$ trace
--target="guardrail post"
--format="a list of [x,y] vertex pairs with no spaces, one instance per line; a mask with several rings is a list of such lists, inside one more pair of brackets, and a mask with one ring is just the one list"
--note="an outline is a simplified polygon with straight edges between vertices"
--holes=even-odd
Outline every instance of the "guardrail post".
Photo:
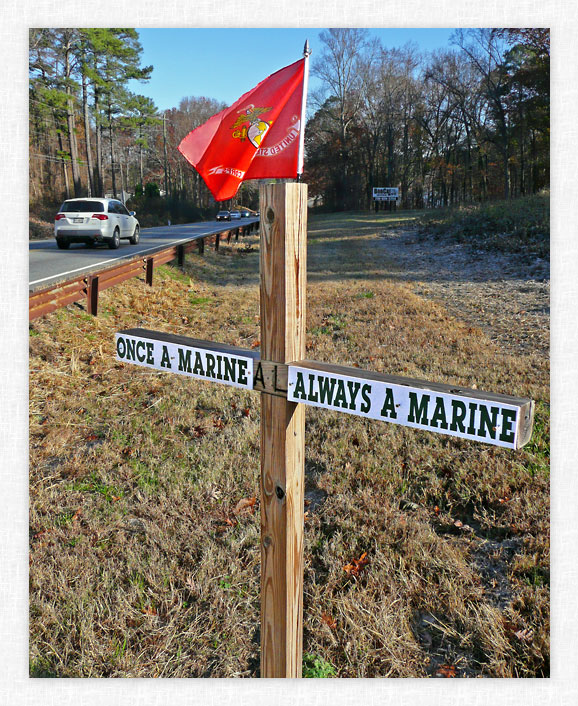
[[217,233],[216,235],[215,242],[215,251],[218,251],[220,242],[221,233]]
[[177,246],[177,254],[178,266],[180,267],[184,267],[185,255],[184,244],[183,246],[182,244]]
[[204,238],[201,238],[196,241],[198,249],[200,255],[204,255],[205,245]]
[[99,279],[97,275],[89,275],[87,282],[87,309],[88,313],[94,316],[97,316],[98,306],[98,287]]
[[154,259],[152,256],[146,258],[146,284],[152,287],[153,283],[153,275]]

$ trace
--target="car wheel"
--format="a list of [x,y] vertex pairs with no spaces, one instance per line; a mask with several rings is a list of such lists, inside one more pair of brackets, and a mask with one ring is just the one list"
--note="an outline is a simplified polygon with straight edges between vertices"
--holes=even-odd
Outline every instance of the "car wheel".
[[132,236],[129,240],[130,244],[134,245],[138,244],[140,236],[140,232],[139,225],[137,224],[134,231]]
[[114,231],[112,239],[109,242],[109,248],[112,249],[118,249],[120,244],[120,233],[118,228],[114,230]]
[[64,239],[60,238],[58,238],[57,240],[56,238],[57,247],[60,249],[68,249],[70,246],[70,242]]

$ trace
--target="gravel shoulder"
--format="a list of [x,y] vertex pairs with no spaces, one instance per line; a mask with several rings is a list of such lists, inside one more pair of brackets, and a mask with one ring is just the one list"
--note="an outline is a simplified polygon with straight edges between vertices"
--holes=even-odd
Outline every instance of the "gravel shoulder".
[[388,256],[398,269],[396,277],[415,284],[415,294],[444,303],[450,313],[481,329],[505,352],[524,355],[534,353],[546,358],[549,354],[550,316],[550,265],[547,259],[528,260],[518,255],[475,249],[468,245],[428,235],[413,228],[384,230],[379,235]]

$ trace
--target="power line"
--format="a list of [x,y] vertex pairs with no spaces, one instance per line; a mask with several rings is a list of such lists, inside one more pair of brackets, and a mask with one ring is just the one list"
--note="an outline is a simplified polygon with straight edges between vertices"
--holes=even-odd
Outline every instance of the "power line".
[[[59,157],[48,155],[44,155],[36,153],[31,153],[30,156],[56,163],[72,164],[72,159],[67,159],[63,157]],[[81,166],[88,166],[87,162],[86,162],[77,158],[76,163]]]

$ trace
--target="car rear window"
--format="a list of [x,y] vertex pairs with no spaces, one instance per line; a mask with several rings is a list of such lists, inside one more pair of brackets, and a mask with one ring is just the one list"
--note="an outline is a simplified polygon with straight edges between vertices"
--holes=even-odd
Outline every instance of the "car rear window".
[[60,212],[104,212],[104,203],[97,201],[81,200],[79,201],[74,201],[64,202],[61,207]]

